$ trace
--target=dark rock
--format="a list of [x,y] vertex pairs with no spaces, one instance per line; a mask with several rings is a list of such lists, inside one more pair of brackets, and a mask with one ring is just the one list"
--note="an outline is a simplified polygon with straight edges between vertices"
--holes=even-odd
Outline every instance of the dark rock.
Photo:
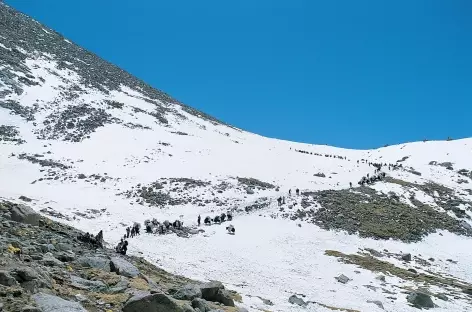
[[80,277],[75,276],[71,276],[71,284],[73,287],[85,290],[91,290],[98,291],[106,288],[106,286],[103,282],[99,281],[93,281],[84,279]]
[[22,223],[33,225],[39,225],[39,221],[42,217],[32,209],[24,205],[18,204],[16,205],[12,205],[11,209],[10,210],[11,216],[11,220]]
[[20,283],[34,280],[40,278],[40,277],[37,272],[35,272],[32,268],[26,267],[19,267],[14,269],[11,273],[14,278]]
[[218,292],[220,289],[224,289],[224,285],[221,282],[216,281],[210,282],[209,282],[199,286],[202,294],[202,298],[209,301],[216,301],[217,296]]
[[422,309],[423,308],[432,308],[436,307],[430,296],[424,293],[420,292],[411,292],[407,297],[407,301],[413,305],[414,307]]
[[2,271],[4,270],[0,271],[0,285],[9,286],[13,286],[18,285],[18,283],[13,276],[12,276],[6,271]]
[[401,256],[402,260],[407,261],[408,261],[408,262],[412,260],[411,254],[409,253],[405,254],[404,254]]
[[183,287],[173,294],[173,298],[180,300],[188,300],[190,301],[196,298],[201,298],[202,296],[202,292],[199,286],[197,285],[192,284],[188,284]]
[[73,249],[72,245],[67,243],[60,243],[56,244],[55,248],[59,251],[69,251]]
[[199,298],[194,298],[191,303],[193,308],[196,309],[198,308],[201,312],[207,312],[211,311],[211,307],[209,306],[208,302],[203,299]]
[[383,257],[383,254],[380,252],[375,250],[375,249],[368,248],[364,249],[367,251],[371,254],[376,257]]
[[83,267],[93,268],[102,270],[106,271],[110,271],[110,260],[106,258],[102,257],[94,257],[90,256],[92,257],[81,257],[75,261]]
[[46,253],[43,258],[44,259],[40,260],[41,263],[46,266],[52,266],[50,267],[59,266],[63,266],[63,263],[57,259],[50,253]]
[[304,307],[308,304],[304,301],[304,300],[300,298],[295,295],[293,295],[289,297],[288,302],[292,304],[298,305]]
[[374,301],[369,300],[366,302],[371,303],[372,303],[376,305],[383,310],[384,308],[383,304],[382,303],[382,302],[374,300]]
[[138,276],[140,272],[139,271],[135,266],[122,258],[118,257],[112,257],[110,261],[110,271],[118,274],[124,276],[131,278]]
[[33,200],[25,196],[20,196],[19,199],[26,202],[30,202]]
[[59,297],[43,293],[39,293],[32,296],[34,300],[42,312],[87,312],[79,303],[65,300]]
[[235,305],[231,295],[229,291],[225,289],[219,289],[215,297],[215,300],[212,300],[221,303],[226,306],[230,306],[234,307]]
[[122,312],[165,312],[185,312],[185,310],[174,300],[166,295],[161,293],[144,296],[136,296],[132,298],[127,302],[123,308]]
[[437,294],[436,297],[441,300],[446,301],[448,301],[449,300],[447,296],[444,294]]
[[345,284],[351,280],[352,279],[350,279],[346,276],[343,274],[342,274],[339,276],[334,278],[339,282]]
[[61,252],[56,254],[56,258],[61,261],[64,262],[71,262],[75,260],[75,254],[73,252],[69,251],[70,252]]

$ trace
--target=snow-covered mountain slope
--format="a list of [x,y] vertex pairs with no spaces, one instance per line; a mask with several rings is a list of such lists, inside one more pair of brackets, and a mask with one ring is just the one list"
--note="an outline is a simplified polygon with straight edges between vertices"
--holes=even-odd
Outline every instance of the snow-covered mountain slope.
[[[87,231],[96,232],[103,228],[105,239],[113,244],[119,241],[128,225],[148,219],[169,220],[182,219],[185,226],[196,226],[197,216],[212,216],[232,210],[237,235],[227,235],[224,225],[201,226],[206,232],[184,238],[174,234],[162,235],[144,234],[130,240],[130,251],[176,273],[202,280],[218,279],[242,295],[241,305],[253,311],[370,311],[416,311],[407,300],[407,293],[419,289],[431,295],[438,311],[470,311],[472,307],[471,225],[472,207],[472,139],[438,142],[420,142],[362,151],[276,140],[249,133],[225,124],[183,104],[75,45],[52,30],[0,3],[0,198],[29,203],[36,210]],[[375,165],[381,163],[385,178],[360,187],[357,182],[364,176],[377,176]],[[309,304],[300,306],[288,299],[295,294]],[[344,284],[334,278],[345,274],[351,280]],[[404,253],[412,253],[411,261],[401,260]],[[285,197],[286,204],[278,205],[278,197]]]

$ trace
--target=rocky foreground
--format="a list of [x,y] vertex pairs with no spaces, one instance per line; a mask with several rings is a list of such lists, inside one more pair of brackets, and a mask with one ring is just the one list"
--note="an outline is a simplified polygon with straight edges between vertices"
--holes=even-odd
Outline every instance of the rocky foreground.
[[234,302],[240,299],[239,295],[228,290],[219,282],[202,283],[168,273],[152,265],[141,258],[120,255],[109,249],[97,249],[91,245],[80,241],[76,238],[81,232],[75,229],[53,221],[37,214],[29,207],[8,202],[0,202],[0,287],[0,312],[112,312],[117,311],[138,312],[200,312],[217,311],[238,312],[246,309],[236,307]]

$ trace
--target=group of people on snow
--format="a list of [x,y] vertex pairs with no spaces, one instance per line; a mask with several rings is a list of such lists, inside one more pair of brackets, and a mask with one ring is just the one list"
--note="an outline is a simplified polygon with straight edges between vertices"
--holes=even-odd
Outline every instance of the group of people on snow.
[[146,233],[155,234],[164,234],[168,231],[172,229],[181,230],[183,227],[183,221],[177,220],[176,219],[173,223],[168,220],[161,222],[154,218],[151,222],[151,220],[145,220],[144,224],[146,229]]
[[[209,216],[205,217],[204,222],[205,225],[210,225],[213,223],[221,224],[223,222],[228,221],[232,221],[233,217],[231,212],[226,212],[228,213],[223,213],[212,218]],[[197,219],[198,226],[202,225],[201,224],[201,216],[199,215]]]
[[134,223],[133,226],[129,227],[126,228],[126,234],[124,235],[124,239],[131,238],[129,237],[133,238],[135,236],[140,234],[140,227],[141,227],[139,223]]
[[[359,182],[357,183],[361,186],[363,186],[366,184],[372,184],[377,181],[381,181],[384,177],[385,179],[386,174],[387,173],[383,172],[376,171],[376,174],[369,176],[369,174],[366,175],[368,176],[363,176]],[[352,185],[351,186],[352,188]]]

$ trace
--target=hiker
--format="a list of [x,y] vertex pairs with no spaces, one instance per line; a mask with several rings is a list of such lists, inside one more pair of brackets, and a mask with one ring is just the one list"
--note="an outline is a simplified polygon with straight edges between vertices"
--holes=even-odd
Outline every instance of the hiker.
[[128,241],[125,241],[120,250],[120,252],[122,255],[126,255],[128,243]]
[[214,221],[214,223],[219,223],[220,225],[221,221],[220,216],[215,216]]
[[282,199],[280,196],[277,200],[278,204],[278,206],[281,206],[282,200]]
[[211,225],[211,219],[208,215],[207,217],[205,217],[204,221],[205,225]]
[[202,225],[201,224],[201,216],[199,215],[197,219],[198,226]]
[[282,204],[286,204],[285,197],[284,195],[282,198]]
[[227,216],[228,221],[232,221],[233,217],[231,213],[229,212],[228,211]]
[[174,220],[173,227],[176,229],[181,229],[182,225],[182,222],[178,220],[176,220],[175,222]]
[[352,187],[352,182],[349,182],[350,186],[351,189]]
[[122,247],[124,243],[124,241],[122,238],[121,240],[117,245],[115,249],[116,252],[120,252]]
[[291,189],[289,189],[289,196],[291,196]]
[[233,225],[228,225],[230,226],[226,227],[226,231],[227,230],[229,234],[235,234],[235,229]]
[[127,234],[126,235],[128,239],[130,235],[130,227],[127,227],[126,230]]
[[226,218],[226,214],[224,213],[222,213],[220,217],[221,218],[221,222],[225,222]]
[[147,224],[146,227],[146,233],[152,233],[152,228],[150,224]]
[[131,227],[131,232],[130,230],[131,234],[130,233],[131,237],[132,239],[135,235],[135,227],[133,227],[135,226]]

